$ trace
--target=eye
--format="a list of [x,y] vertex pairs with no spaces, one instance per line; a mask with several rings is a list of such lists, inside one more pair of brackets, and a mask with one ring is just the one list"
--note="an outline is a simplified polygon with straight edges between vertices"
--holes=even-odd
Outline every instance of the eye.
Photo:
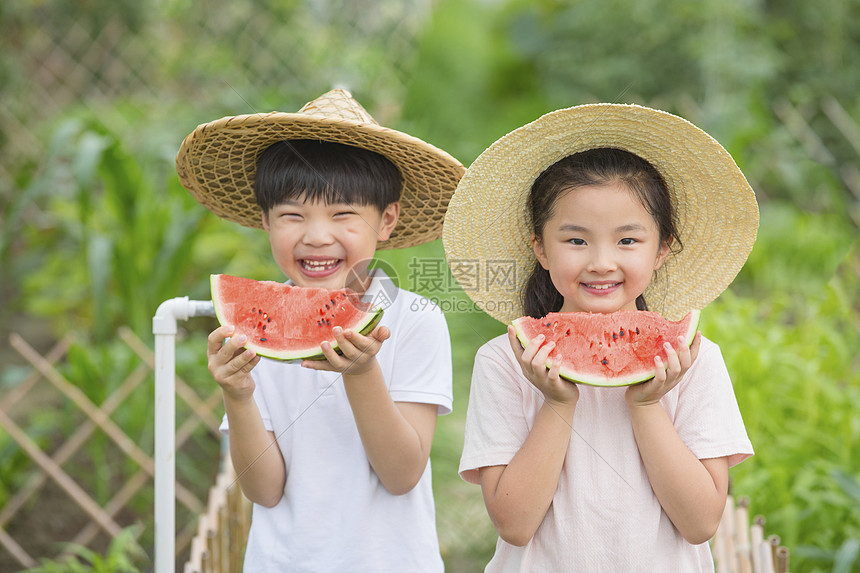
[[632,238],[624,238],[619,241],[619,244],[624,245],[632,245],[638,242],[636,239]]
[[273,215],[278,218],[300,218],[301,214],[298,210],[294,210],[289,208],[279,208],[276,210],[274,210]]
[[339,218],[350,216],[356,214],[356,210],[350,204],[343,202],[339,202],[330,205],[332,217]]
[[586,245],[586,243],[584,239],[578,238],[574,238],[569,240],[569,242],[573,245],[581,246]]

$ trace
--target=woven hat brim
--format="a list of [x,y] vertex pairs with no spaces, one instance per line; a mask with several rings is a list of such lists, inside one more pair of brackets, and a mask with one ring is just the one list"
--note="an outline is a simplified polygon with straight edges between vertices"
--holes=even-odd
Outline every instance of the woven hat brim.
[[[499,139],[480,155],[463,176],[451,200],[444,222],[443,243],[451,271],[472,300],[487,313],[505,324],[523,315],[521,296],[523,286],[534,266],[535,258],[530,245],[531,225],[527,202],[532,183],[546,168],[567,156],[587,149],[610,147],[630,151],[651,163],[665,179],[675,208],[683,251],[670,256],[644,294],[650,308],[675,321],[691,310],[704,308],[728,287],[742,267],[752,249],[758,229],[758,209],[753,190],[729,153],[714,138],[681,117],[641,106],[621,104],[592,104],[553,111]],[[505,273],[493,272],[492,265],[508,265]]]
[[180,183],[203,205],[220,217],[249,227],[262,228],[261,211],[254,198],[253,183],[258,156],[276,141],[295,139],[315,139],[346,144],[380,153],[396,165],[402,175],[401,211],[398,224],[387,241],[380,242],[378,248],[385,249],[409,247],[440,238],[442,221],[451,196],[465,170],[461,163],[444,151],[410,135],[374,124],[319,117],[300,113],[271,112],[227,117],[199,126],[185,138],[175,159]]

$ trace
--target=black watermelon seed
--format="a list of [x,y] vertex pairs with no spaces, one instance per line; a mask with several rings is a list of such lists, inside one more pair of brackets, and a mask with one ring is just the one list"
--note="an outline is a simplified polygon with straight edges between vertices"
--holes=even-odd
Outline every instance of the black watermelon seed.
[[616,333],[615,334],[614,332],[612,336],[613,340],[617,340],[618,336]]
[[262,342],[266,342],[268,340],[265,338],[260,338],[261,343]]
[[623,337],[625,333],[624,329],[622,329],[624,328],[620,329],[619,336]]
[[607,365],[608,364],[608,360],[604,358],[604,359],[601,360],[601,362],[603,365]]

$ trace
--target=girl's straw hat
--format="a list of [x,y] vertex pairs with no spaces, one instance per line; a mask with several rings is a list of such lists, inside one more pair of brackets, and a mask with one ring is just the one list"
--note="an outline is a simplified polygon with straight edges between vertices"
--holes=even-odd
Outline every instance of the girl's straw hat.
[[441,234],[441,223],[451,195],[464,171],[464,167],[447,153],[415,137],[380,126],[360,104],[346,90],[334,89],[308,103],[296,113],[275,112],[227,117],[199,126],[185,138],[175,159],[180,182],[200,203],[222,218],[250,227],[262,228],[261,212],[253,194],[253,183],[258,156],[276,141],[296,139],[313,139],[347,144],[379,153],[394,163],[400,171],[403,183],[399,222],[388,240],[378,245],[379,249],[408,247],[439,238]]
[[711,136],[678,116],[636,105],[590,104],[554,111],[504,136],[482,153],[466,172],[450,202],[443,229],[443,242],[451,271],[472,300],[487,313],[505,324],[522,315],[521,291],[534,266],[535,258],[530,245],[531,225],[527,202],[532,183],[545,169],[568,155],[594,148],[618,148],[631,152],[650,162],[663,177],[675,206],[678,231],[684,250],[669,257],[644,294],[649,308],[677,321],[690,309],[701,309],[718,296],[734,279],[751,251],[757,233],[758,211],[754,193],[729,153]]

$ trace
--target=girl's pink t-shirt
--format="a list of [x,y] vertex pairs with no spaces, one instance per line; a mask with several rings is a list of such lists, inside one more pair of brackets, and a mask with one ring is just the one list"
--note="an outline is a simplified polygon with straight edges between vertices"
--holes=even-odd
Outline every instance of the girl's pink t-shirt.
[[[575,413],[570,444],[552,504],[532,540],[524,547],[513,546],[500,539],[486,572],[621,571],[678,572],[713,571],[713,561],[708,544],[693,545],[684,540],[665,514],[652,490],[634,438],[624,398],[625,388],[598,388],[580,385],[580,396]],[[501,335],[480,348],[475,359],[465,432],[465,440],[459,471],[464,480],[478,484],[478,468],[508,464],[524,442],[543,403],[543,395],[523,376],[506,336]],[[704,337],[696,360],[679,384],[661,400],[681,439],[699,459],[727,456],[732,466],[754,454],[719,347]]]

